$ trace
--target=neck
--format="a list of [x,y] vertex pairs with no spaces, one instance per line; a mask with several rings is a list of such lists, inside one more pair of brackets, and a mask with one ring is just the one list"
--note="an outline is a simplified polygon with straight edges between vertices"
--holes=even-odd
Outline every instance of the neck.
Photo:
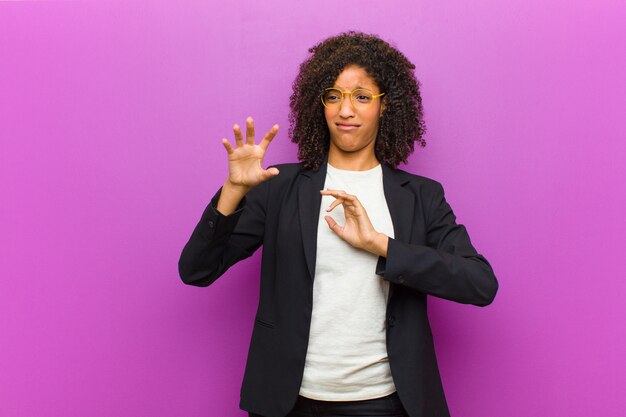
[[328,163],[334,167],[339,169],[357,171],[363,171],[371,169],[380,164],[373,153],[349,152],[345,152],[331,145],[329,150]]

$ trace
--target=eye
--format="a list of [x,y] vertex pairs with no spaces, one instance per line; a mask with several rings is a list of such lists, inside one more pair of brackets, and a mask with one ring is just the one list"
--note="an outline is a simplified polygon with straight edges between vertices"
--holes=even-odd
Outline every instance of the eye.
[[336,103],[340,101],[342,96],[341,93],[336,90],[329,90],[324,93],[324,94],[323,98],[326,103]]
[[368,103],[372,100],[372,96],[369,94],[365,92],[360,92],[355,94],[355,98],[358,102],[363,103]]

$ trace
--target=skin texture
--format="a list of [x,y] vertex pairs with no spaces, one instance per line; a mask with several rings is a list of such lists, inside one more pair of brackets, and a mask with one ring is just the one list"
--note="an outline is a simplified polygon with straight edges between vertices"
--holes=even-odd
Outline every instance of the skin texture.
[[[379,125],[379,121],[383,105],[380,98],[375,98],[371,104],[365,109],[355,107],[346,93],[340,106],[324,107],[325,118],[330,134],[329,163],[335,168],[350,170],[368,170],[379,164],[374,151],[374,147]],[[375,82],[362,67],[351,65],[346,68],[337,78],[333,86],[343,91],[351,92],[358,87],[369,89],[376,95],[382,93]],[[358,126],[350,130],[342,130],[338,124],[349,124]]]

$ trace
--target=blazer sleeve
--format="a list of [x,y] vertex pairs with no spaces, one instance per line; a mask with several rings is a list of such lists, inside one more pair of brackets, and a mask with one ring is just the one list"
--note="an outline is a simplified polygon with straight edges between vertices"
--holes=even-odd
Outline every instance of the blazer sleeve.
[[485,258],[474,249],[464,224],[456,224],[456,217],[446,199],[442,185],[435,181],[430,208],[427,212],[427,245],[415,245],[389,238],[387,257],[379,257],[376,273],[388,281],[415,289],[434,296],[461,303],[485,306],[492,302],[498,289],[498,282],[491,266]]
[[251,188],[238,205],[235,211],[226,216],[219,212],[216,207],[223,187],[217,191],[204,211],[190,238],[184,247],[180,256],[178,267],[180,277],[185,284],[203,287],[210,285],[233,265],[240,260],[250,257],[262,244],[264,234],[269,181],[264,182]]

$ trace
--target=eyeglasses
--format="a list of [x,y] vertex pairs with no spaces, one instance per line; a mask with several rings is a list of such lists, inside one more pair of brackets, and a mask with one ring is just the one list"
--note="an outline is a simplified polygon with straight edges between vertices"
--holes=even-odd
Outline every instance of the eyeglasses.
[[374,99],[383,96],[385,92],[374,96],[373,92],[367,89],[360,88],[356,89],[351,92],[343,91],[336,88],[326,88],[322,94],[320,94],[321,101],[326,108],[336,108],[341,105],[345,94],[349,94],[350,96],[351,102],[355,108],[364,109],[370,106]]

